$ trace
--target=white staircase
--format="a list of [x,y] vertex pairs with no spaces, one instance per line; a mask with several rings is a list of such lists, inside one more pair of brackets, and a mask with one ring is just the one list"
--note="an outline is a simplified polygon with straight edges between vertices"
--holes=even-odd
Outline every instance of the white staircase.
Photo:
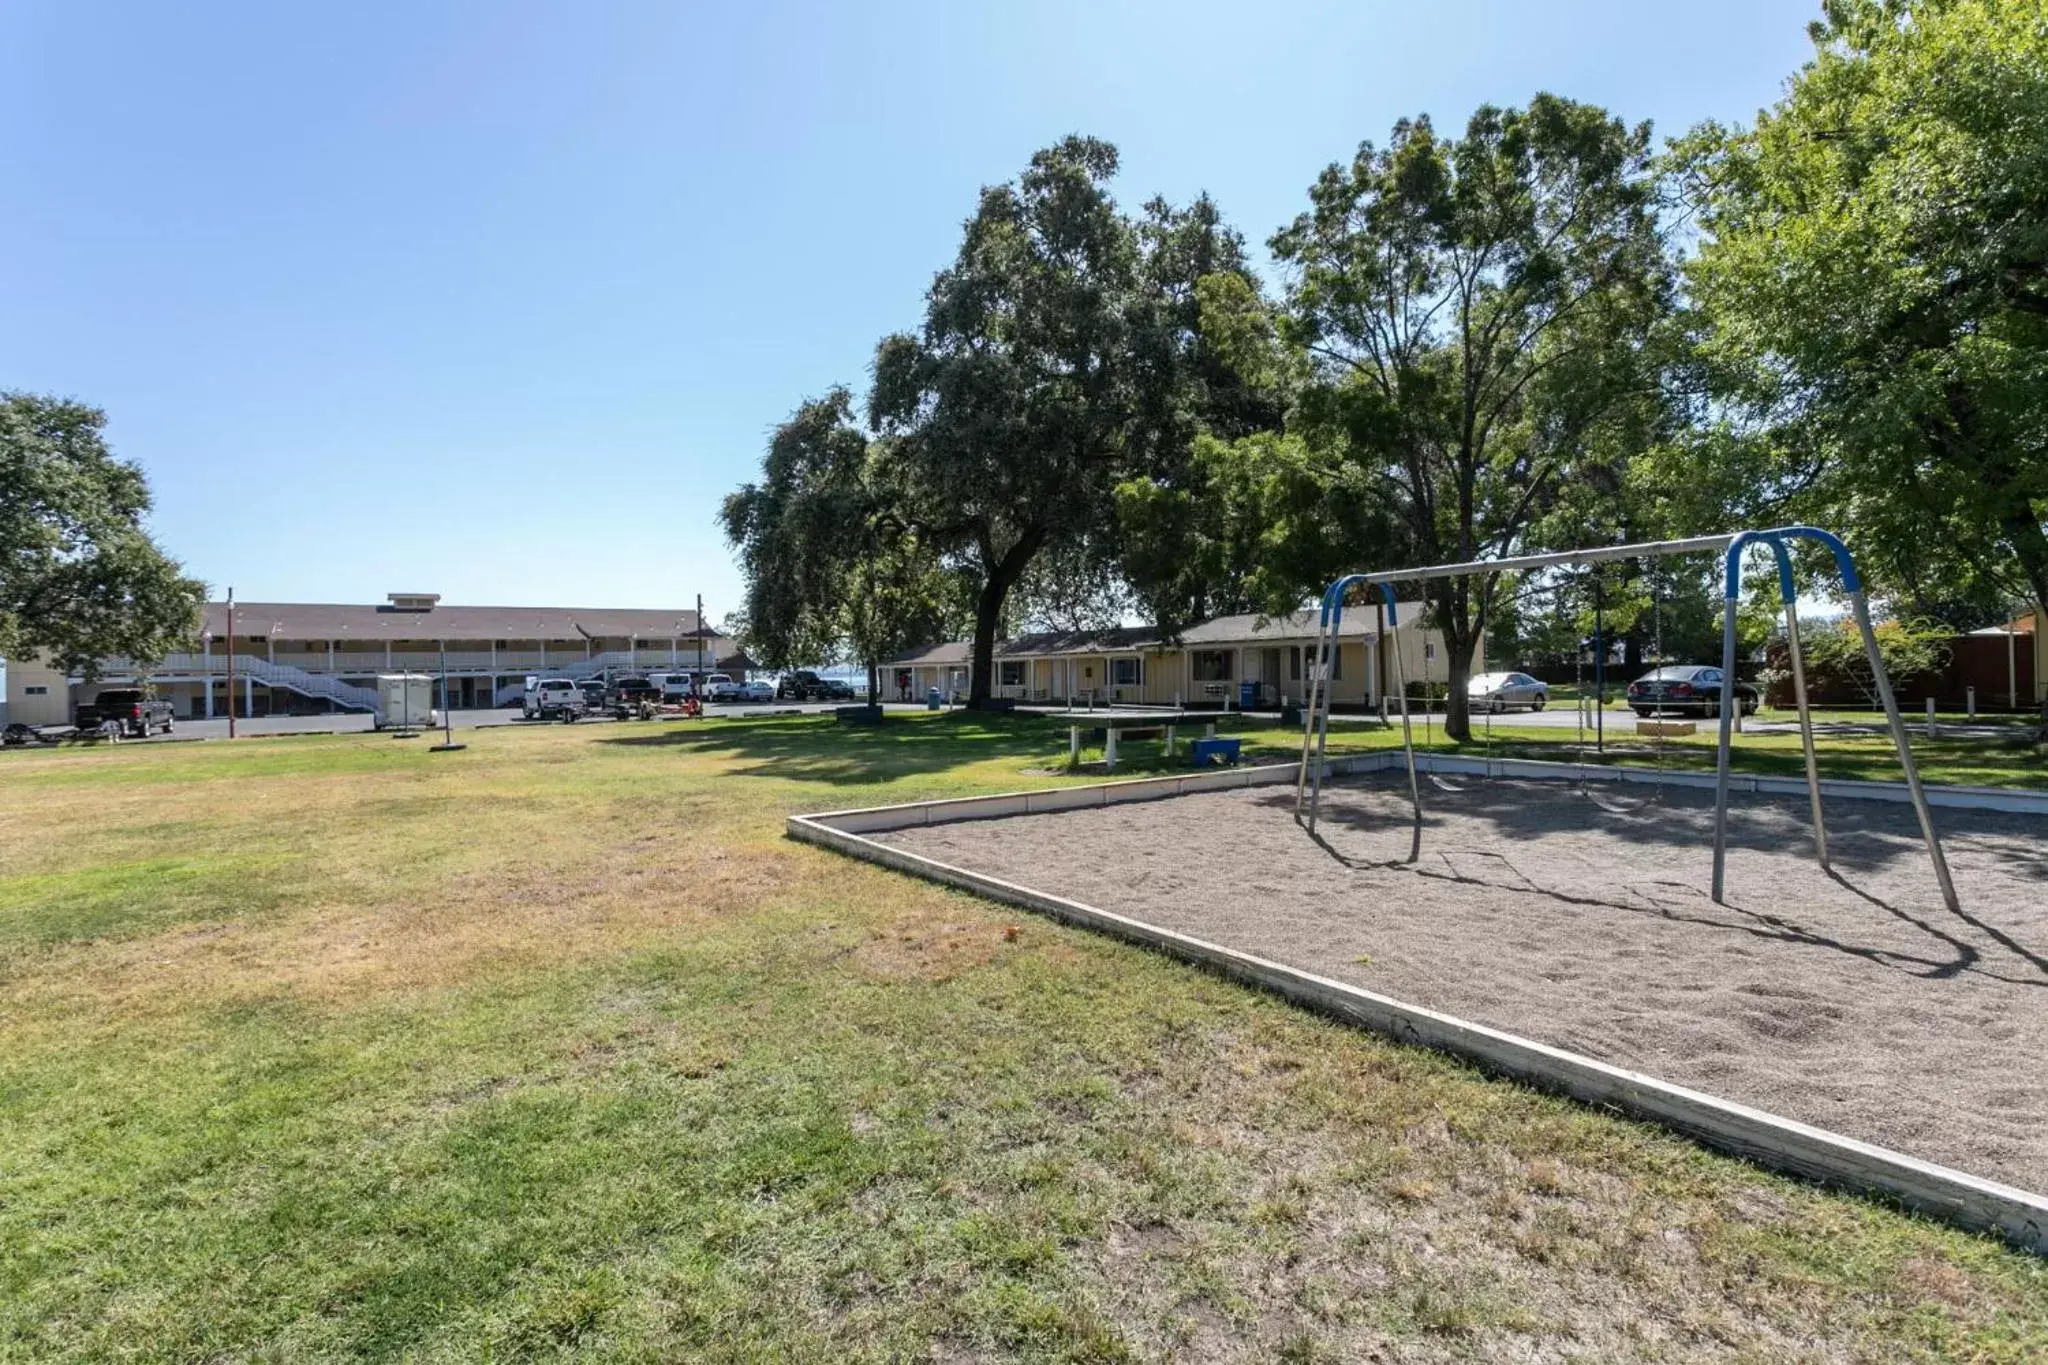
[[375,714],[378,708],[378,694],[375,690],[347,683],[335,677],[312,673],[291,666],[250,658],[237,661],[236,672],[268,687],[285,689],[310,698],[328,700],[338,707]]
[[[338,678],[246,655],[237,657],[234,664],[234,682],[239,685],[247,678],[271,688],[284,689],[308,698],[326,700],[343,709],[376,714],[379,695],[372,689],[347,683]],[[206,682],[226,680],[225,656],[174,652],[147,670],[126,659],[110,659],[103,662],[101,679],[125,678]]]

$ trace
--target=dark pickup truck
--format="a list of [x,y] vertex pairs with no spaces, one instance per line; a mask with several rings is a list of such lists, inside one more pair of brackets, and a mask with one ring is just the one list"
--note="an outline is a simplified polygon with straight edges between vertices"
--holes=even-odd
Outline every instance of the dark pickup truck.
[[170,701],[154,698],[139,689],[104,689],[89,702],[81,703],[77,709],[75,724],[79,732],[98,731],[116,736],[145,737],[153,732],[173,733],[174,711]]
[[614,718],[624,720],[638,715],[651,717],[662,702],[662,687],[646,676],[633,675],[615,678],[609,686],[607,696],[607,709]]

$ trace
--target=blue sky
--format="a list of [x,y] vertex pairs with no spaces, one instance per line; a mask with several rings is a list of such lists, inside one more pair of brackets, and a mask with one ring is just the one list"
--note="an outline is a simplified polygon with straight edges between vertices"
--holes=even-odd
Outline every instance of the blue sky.
[[739,579],[713,521],[720,498],[755,472],[767,432],[803,397],[863,378],[877,337],[916,324],[923,290],[952,253],[979,186],[1012,177],[1036,148],[1074,130],[1109,138],[1122,149],[1124,201],[1208,191],[1255,244],[1296,214],[1318,169],[1417,111],[1455,127],[1479,102],[1518,103],[1540,88],[1605,105],[1671,136],[1701,118],[1743,119],[1771,100],[1807,53],[1808,0],[1575,0],[1288,5],[1048,4],[678,5],[9,3],[0,8],[0,387],[71,394],[108,409],[115,447],[150,473],[158,538],[197,575],[248,600],[376,601],[392,590],[438,591],[452,602],[665,607],[702,593],[714,618],[738,604]]

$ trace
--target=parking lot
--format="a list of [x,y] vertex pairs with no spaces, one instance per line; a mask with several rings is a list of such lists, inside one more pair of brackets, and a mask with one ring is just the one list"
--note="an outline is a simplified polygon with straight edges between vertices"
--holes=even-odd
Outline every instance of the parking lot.
[[[353,712],[321,715],[237,718],[234,731],[238,737],[370,732],[376,728],[372,716]],[[704,715],[713,719],[763,714],[805,714],[826,711],[846,703],[781,701],[760,703],[706,705]],[[527,721],[517,707],[451,711],[449,721],[453,729],[550,724],[558,722]],[[125,739],[121,743],[167,743],[228,738],[228,719],[220,717],[212,719],[179,720],[172,735]],[[593,713],[575,723],[583,724],[613,723],[609,716]],[[884,708],[893,711],[923,709],[922,704],[906,705],[890,703]],[[63,727],[44,727],[54,735],[60,733]]]

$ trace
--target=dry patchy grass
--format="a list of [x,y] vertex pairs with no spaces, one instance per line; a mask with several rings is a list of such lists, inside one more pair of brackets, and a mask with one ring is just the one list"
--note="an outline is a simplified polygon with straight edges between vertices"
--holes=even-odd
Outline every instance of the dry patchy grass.
[[383,1358],[1716,1360],[2027,1359],[2048,1349],[2048,1279],[2040,1262],[1873,1206],[1768,1177],[1680,1142],[1356,1033],[1165,960],[782,841],[786,812],[1034,785],[1059,736],[947,717],[854,737],[825,723],[540,729],[480,734],[463,755],[356,737],[37,756],[0,765],[0,1088],[0,1357],[99,1359]]

